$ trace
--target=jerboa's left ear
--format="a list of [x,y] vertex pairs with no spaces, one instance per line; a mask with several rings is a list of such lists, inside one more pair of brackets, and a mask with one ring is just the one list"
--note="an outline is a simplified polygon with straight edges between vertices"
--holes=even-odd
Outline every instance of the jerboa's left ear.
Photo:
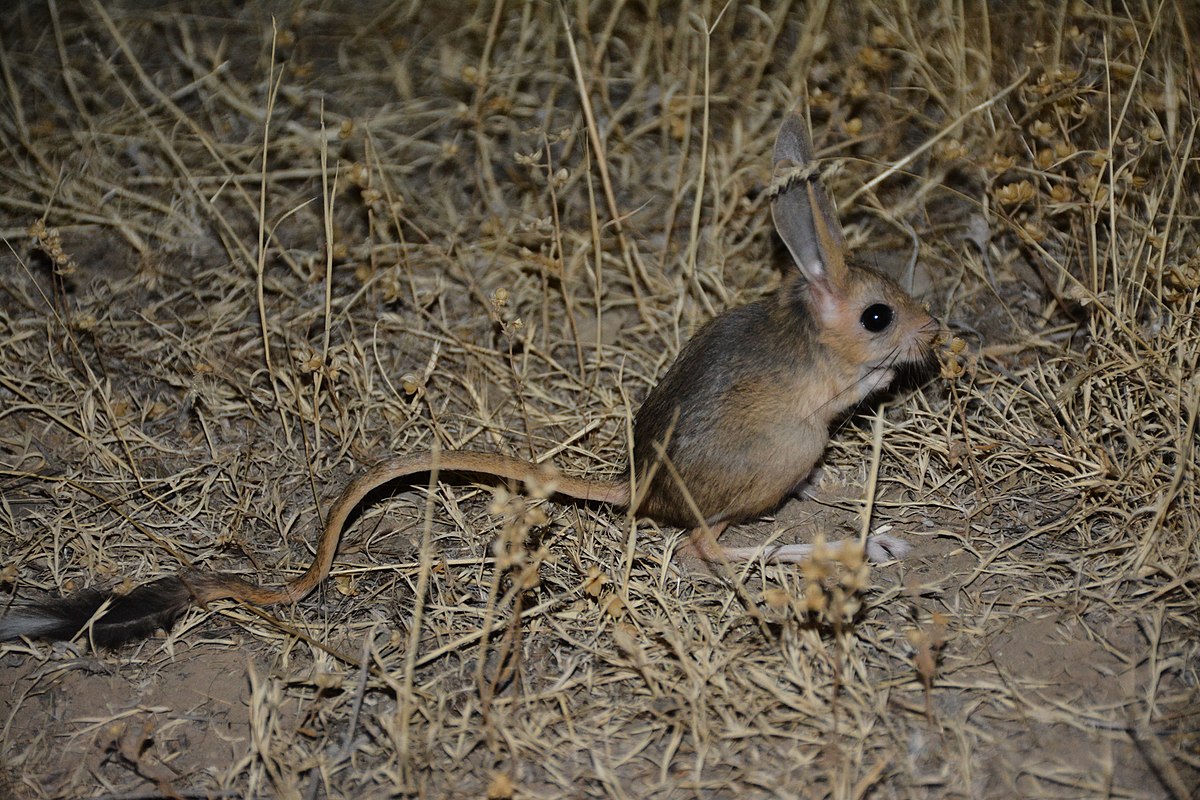
[[[797,265],[810,283],[841,285],[846,274],[846,248],[839,220],[817,174],[805,178],[795,180],[773,199],[771,207],[774,224]],[[774,151],[774,174],[776,178],[813,164],[812,149],[805,120],[799,112],[793,112],[785,119],[777,136]]]

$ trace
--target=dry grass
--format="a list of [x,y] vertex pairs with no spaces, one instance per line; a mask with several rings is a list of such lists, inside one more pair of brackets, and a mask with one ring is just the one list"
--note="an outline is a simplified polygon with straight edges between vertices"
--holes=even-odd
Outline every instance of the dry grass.
[[908,276],[959,338],[937,377],[840,428],[812,496],[730,536],[749,541],[856,530],[863,509],[916,546],[907,562],[864,572],[836,564],[738,570],[761,626],[720,576],[670,559],[680,534],[630,522],[613,509],[548,504],[457,483],[383,499],[353,526],[327,588],[294,608],[214,607],[191,614],[166,637],[112,654],[38,643],[0,646],[2,793],[17,797],[1189,797],[1200,785],[1200,498],[1196,487],[1200,341],[1197,128],[1200,17],[1185,0],[1118,5],[869,2],[804,6],[501,3],[453,16],[412,4],[279,3],[275,20],[255,5],[94,3],[24,3],[1,21],[0,228],[0,578],[10,599],[164,575],[187,563],[282,581],[307,564],[317,513],[350,475],[379,457],[441,445],[549,458],[571,473],[613,474],[626,458],[630,414],[693,328],[718,310],[770,291],[782,272],[764,204],[771,138],[785,109],[807,95],[819,148],[839,165],[827,179],[859,252]]

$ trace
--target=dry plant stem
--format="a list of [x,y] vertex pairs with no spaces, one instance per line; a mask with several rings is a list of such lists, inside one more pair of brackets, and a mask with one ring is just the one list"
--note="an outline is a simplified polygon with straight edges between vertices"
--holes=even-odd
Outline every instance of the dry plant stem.
[[699,284],[696,259],[699,245],[699,233],[701,213],[704,206],[705,179],[707,174],[710,102],[710,47],[713,30],[729,6],[727,2],[711,26],[706,25],[702,31],[703,49],[703,65],[704,77],[699,170],[697,170],[692,213],[686,262],[689,276],[695,291],[712,313],[711,304]]
[[[277,78],[273,72],[276,63],[275,50],[278,33],[273,20],[272,24],[271,65],[272,71],[266,109],[263,121],[262,148],[258,211],[258,236],[256,256],[254,260],[256,281],[255,286],[263,359],[276,404],[281,426],[286,433],[292,429],[287,423],[284,404],[277,380],[271,354],[271,339],[269,329],[269,320],[266,309],[264,280],[266,267],[267,220],[268,167],[271,130],[270,124],[278,91],[284,76],[284,70],[280,68]],[[290,446],[292,441],[289,433],[287,440]]]
[[[363,638],[361,655],[357,663],[359,673],[355,688],[348,726],[343,736],[341,749],[334,760],[333,767],[348,760],[352,753],[352,746],[359,724],[360,716],[370,674],[374,665],[373,630]],[[306,794],[306,800],[315,800],[322,786],[323,775],[312,773]]]
[[[63,35],[61,18],[56,0],[48,0],[48,6],[52,23],[56,47],[62,67],[62,73],[63,81],[72,100],[74,110],[87,122],[87,128],[92,131],[97,130],[97,126],[80,94],[75,80],[74,71],[68,68],[69,62]],[[10,88],[9,97],[17,97],[16,93],[12,89],[11,81],[6,81]],[[24,132],[25,126],[23,120],[19,119],[19,126]],[[19,116],[20,104],[13,104]],[[24,136],[28,142],[27,131]]]
[[430,471],[420,549],[420,564],[416,589],[414,593],[411,628],[405,657],[398,711],[400,751],[404,756],[401,766],[404,785],[409,786],[414,784],[411,737],[411,718],[414,713],[413,707],[416,701],[413,691],[416,671],[416,662],[423,625],[423,615],[433,561],[432,526],[433,522],[433,500],[437,482],[437,468],[435,459],[435,467]]
[[[591,385],[598,377],[598,373],[587,369],[583,353],[583,346],[576,317],[576,304],[570,288],[575,282],[567,267],[562,226],[559,211],[559,203],[554,177],[556,171],[553,156],[547,136],[543,134],[542,143],[546,156],[547,189],[550,199],[550,207],[553,222],[555,259],[560,279],[559,290],[575,351],[578,374],[587,376],[586,381]],[[596,303],[596,339],[593,345],[598,358],[602,350],[602,334],[601,303]],[[548,332],[550,328],[548,310],[544,309],[543,331]]]
[[1195,796],[1172,763],[1157,734],[1145,723],[1138,723],[1130,728],[1129,733],[1146,759],[1151,764],[1163,787],[1168,790],[1173,800],[1186,800]]
[[[480,714],[486,721],[489,717],[490,705],[492,700],[494,687],[488,685],[485,666],[487,662],[487,656],[491,635],[480,638],[477,652],[475,678],[476,688],[480,698]],[[507,554],[502,554],[496,559],[497,567],[493,571],[483,615],[482,629],[498,630],[504,623],[496,623],[497,603],[500,592],[500,585],[506,571],[503,561]],[[519,608],[510,619],[510,624],[514,624],[520,617]],[[489,747],[495,748],[495,741],[489,741]]]
[[566,41],[579,92],[579,97],[590,140],[596,155],[596,162],[612,223],[616,232],[635,298],[640,302],[641,296],[641,287],[649,287],[653,285],[646,274],[626,235],[609,174],[604,144],[599,132],[592,108],[589,88],[580,63],[569,21],[562,10]]
[[[474,119],[482,120],[484,111],[483,106],[484,90],[489,84],[489,72],[491,65],[491,53],[497,38],[502,12],[506,4],[503,0],[494,0],[492,14],[488,27],[483,50],[479,62],[477,83],[474,102]],[[490,145],[486,136],[480,130],[474,138],[482,156],[479,160],[482,170],[483,179],[488,191],[489,204],[499,208],[501,193],[492,169],[492,161],[488,153]]]
[[977,494],[984,491],[985,486],[980,475],[970,431],[970,426],[966,417],[963,401],[960,397],[958,386],[954,383],[950,383],[950,392],[956,416],[960,424],[960,434],[963,438],[964,448],[971,470]]
[[322,347],[320,355],[320,365],[314,377],[313,398],[314,424],[313,445],[317,450],[321,450],[321,426],[319,422],[320,398],[323,381],[327,370],[331,365],[330,347],[332,332],[333,270],[335,238],[334,225],[334,207],[337,188],[336,174],[331,185],[329,178],[329,164],[328,139],[325,135],[324,112],[324,103],[322,100],[321,111],[321,177],[325,247],[325,272],[324,277],[325,287],[323,309],[324,314]]
[[[1191,383],[1191,400],[1187,410],[1187,417],[1181,436],[1178,441],[1175,468],[1169,484],[1160,496],[1154,516],[1146,529],[1135,560],[1131,565],[1131,571],[1135,574],[1141,571],[1151,556],[1154,543],[1154,534],[1160,530],[1167,515],[1180,499],[1181,491],[1189,471],[1195,469],[1196,441],[1200,428],[1198,421],[1200,417],[1200,383],[1193,379]],[[1181,385],[1178,389],[1182,392],[1186,389]]]

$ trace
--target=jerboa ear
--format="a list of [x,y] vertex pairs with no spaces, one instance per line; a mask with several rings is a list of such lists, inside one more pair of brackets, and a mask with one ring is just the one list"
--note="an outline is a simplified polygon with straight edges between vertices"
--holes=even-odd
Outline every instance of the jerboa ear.
[[[811,283],[841,283],[846,271],[844,238],[836,213],[818,177],[815,173],[809,177],[795,179],[773,198],[771,209],[775,226],[798,266]],[[774,150],[774,176],[777,180],[790,172],[813,165],[813,155],[805,121],[801,113],[793,112],[785,119],[777,137]]]

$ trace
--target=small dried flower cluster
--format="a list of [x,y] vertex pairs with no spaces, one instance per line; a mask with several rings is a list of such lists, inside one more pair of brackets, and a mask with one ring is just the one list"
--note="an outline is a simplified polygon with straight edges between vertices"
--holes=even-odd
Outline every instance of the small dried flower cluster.
[[933,613],[929,626],[910,629],[905,635],[913,649],[913,663],[926,690],[930,689],[937,672],[939,657],[947,642],[947,630],[949,617],[942,613]]
[[501,287],[494,291],[489,300],[489,316],[493,322],[500,326],[502,333],[509,339],[516,339],[524,329],[523,320],[518,316],[512,315],[509,309],[510,293],[507,288]]
[[809,616],[823,623],[836,627],[847,625],[856,619],[863,606],[863,594],[869,586],[870,568],[862,546],[847,543],[835,549],[829,549],[822,535],[815,540],[812,558],[800,565],[805,582],[805,608]]
[[767,607],[777,612],[792,608],[810,622],[825,628],[841,629],[857,620],[864,604],[863,597],[869,586],[870,566],[862,546],[850,543],[843,543],[835,547],[828,546],[823,535],[818,535],[814,542],[812,556],[801,564],[800,570],[804,580],[803,599],[796,600],[782,588],[773,588],[764,592],[763,599]]
[[582,586],[583,593],[596,602],[605,615],[613,619],[620,620],[626,616],[627,608],[619,593],[611,588],[612,578],[598,566],[593,565],[588,568],[587,574]]
[[940,364],[940,376],[946,381],[956,381],[969,371],[970,362],[967,356],[967,346],[965,341],[958,337],[951,337],[938,352],[938,356]]
[[339,346],[331,347],[329,351],[322,353],[306,345],[293,350],[292,356],[299,372],[305,375],[321,374],[324,379],[332,382],[336,381],[342,372],[345,364],[345,346]]
[[1200,256],[1193,256],[1183,263],[1168,267],[1163,273],[1164,299],[1172,305],[1181,305],[1193,298],[1200,289]]
[[43,219],[38,219],[29,227],[28,232],[33,239],[35,247],[49,257],[53,264],[55,274],[65,277],[74,274],[78,267],[77,263],[66,253],[62,245],[60,231],[56,228],[48,228]]
[[[513,574],[512,578],[522,590],[531,590],[540,584],[539,569],[541,558],[532,557],[526,545],[531,530],[547,525],[549,519],[541,506],[530,506],[524,497],[510,493],[502,487],[495,491],[488,513],[504,516],[504,521],[500,534],[492,544],[492,553],[498,570]],[[536,486],[530,495],[536,497]]]
[[[1138,93],[1142,104],[1121,129],[1108,132],[1109,122],[1096,98],[1107,82],[1130,82],[1135,76],[1115,60],[1086,71],[1065,66],[1049,69],[1021,87],[1013,110],[1021,120],[1013,138],[1013,152],[995,152],[981,161],[990,181],[990,194],[997,207],[1011,217],[1024,240],[1041,244],[1058,229],[1069,237],[1072,223],[1054,219],[1083,212],[1090,221],[1109,214],[1113,202],[1137,201],[1136,191],[1147,185],[1146,170],[1153,169],[1154,159],[1142,160],[1167,139],[1159,118],[1164,100],[1148,92]],[[1068,33],[1068,40],[1078,46],[1085,35],[1076,28]],[[1035,55],[1046,46],[1036,43],[1028,49]],[[1108,147],[1094,147],[1097,141],[1111,141]],[[1104,133],[1096,137],[1098,126]]]

